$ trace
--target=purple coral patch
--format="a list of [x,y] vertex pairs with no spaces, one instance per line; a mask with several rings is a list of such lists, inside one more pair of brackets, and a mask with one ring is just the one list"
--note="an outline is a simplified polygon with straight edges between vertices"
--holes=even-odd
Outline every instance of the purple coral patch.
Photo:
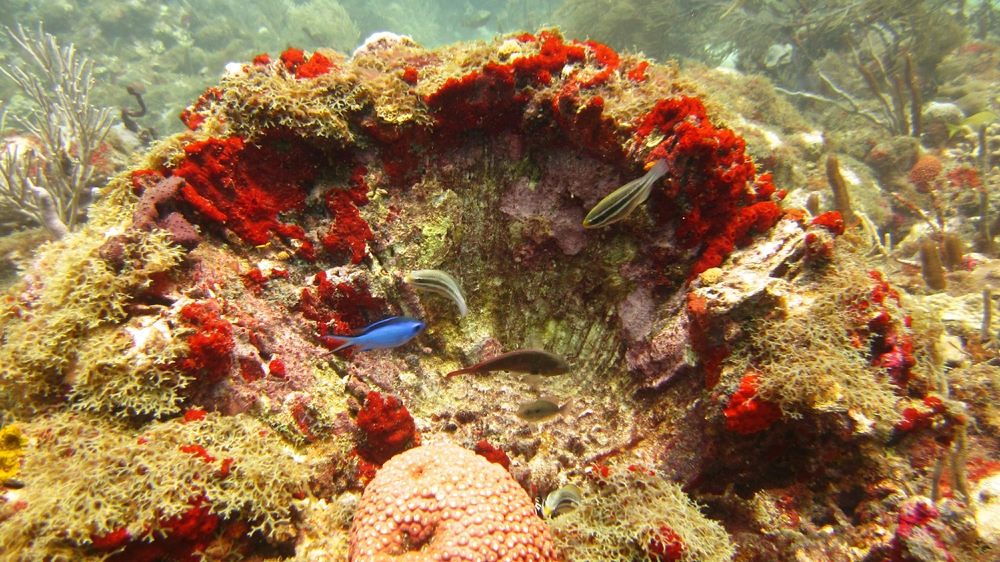
[[[198,233],[194,226],[189,222],[178,212],[170,210],[174,198],[180,190],[186,183],[182,177],[161,178],[163,176],[155,175],[161,179],[154,184],[145,188],[134,212],[132,228],[139,230],[149,230],[155,227],[169,232],[175,243],[189,250],[195,249],[199,242]],[[165,217],[160,217],[165,213]]]

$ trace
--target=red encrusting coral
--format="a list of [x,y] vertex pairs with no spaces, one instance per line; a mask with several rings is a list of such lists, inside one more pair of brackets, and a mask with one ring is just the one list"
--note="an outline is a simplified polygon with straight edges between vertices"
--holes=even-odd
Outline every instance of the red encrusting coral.
[[400,400],[393,396],[384,397],[376,391],[369,391],[364,406],[358,413],[357,422],[364,434],[364,440],[355,447],[358,455],[369,462],[380,465],[398,453],[420,444],[420,437],[416,430],[414,420]]
[[235,346],[230,323],[220,317],[219,305],[213,300],[200,303],[193,303],[181,308],[180,317],[188,323],[197,327],[197,332],[187,338],[188,352],[178,363],[178,367],[187,374],[210,383],[220,380],[230,373],[233,362],[232,352]]
[[[153,535],[148,528],[141,537],[132,537],[124,527],[102,535],[91,536],[94,549],[106,553],[115,552],[105,559],[116,562],[155,562],[161,560],[171,560],[185,562],[194,562],[203,559],[206,550],[216,538],[216,532],[220,525],[219,515],[212,513],[210,505],[201,505],[206,502],[202,496],[191,501],[192,507],[180,515],[160,521],[157,526],[159,531]],[[152,540],[142,540],[147,534]]]
[[288,410],[296,427],[300,432],[307,443],[313,443],[317,438],[313,430],[316,418],[315,413],[310,406],[307,398],[303,395],[298,395],[290,404]]
[[222,90],[218,88],[210,87],[200,96],[196,102],[183,110],[179,116],[182,122],[191,130],[195,130],[206,120],[211,111],[213,105],[224,97]]
[[540,52],[536,55],[517,58],[509,66],[490,62],[478,71],[474,71],[460,78],[450,78],[434,93],[425,97],[425,102],[433,110],[437,124],[436,135],[446,138],[462,132],[479,129],[489,133],[495,133],[521,121],[520,114],[532,96],[522,85],[547,85],[551,82],[553,73],[559,73],[568,63],[584,61],[586,57],[586,51],[582,46],[565,44],[559,36],[543,31],[537,39],[527,34],[522,37],[522,42],[542,41]]
[[204,447],[200,445],[184,445],[179,447],[181,451],[201,458],[206,463],[212,464],[216,459],[216,458],[210,455]]
[[699,364],[704,372],[705,385],[707,389],[712,389],[719,381],[723,361],[728,356],[729,350],[725,344],[713,340],[710,319],[708,312],[708,300],[693,293],[687,293],[688,301],[686,310],[690,320],[689,338],[692,348],[699,358]]
[[646,71],[650,64],[646,61],[642,61],[634,68],[627,73],[627,77],[630,81],[637,82],[641,82],[645,81],[646,77]]
[[902,420],[894,424],[894,428],[898,431],[905,432],[914,431],[929,428],[934,422],[934,417],[945,413],[945,408],[941,399],[935,396],[929,396],[923,399],[923,404],[927,409],[908,407],[904,409]]
[[270,57],[268,53],[263,53],[255,56],[252,60],[252,64],[256,66],[260,66],[269,64],[272,62]]
[[230,229],[248,244],[261,245],[268,243],[271,233],[285,238],[303,240],[305,232],[300,226],[283,224],[277,220],[278,214],[302,208],[307,194],[308,183],[315,178],[326,160],[320,152],[311,147],[301,138],[286,131],[274,131],[250,144],[237,137],[222,139],[212,138],[185,146],[185,158],[173,169],[173,175],[184,178],[187,183],[182,189],[178,198],[189,203],[210,227]]
[[586,88],[600,85],[607,81],[613,72],[617,71],[620,64],[620,57],[614,50],[603,44],[591,40],[584,43],[590,48],[597,62],[603,66],[603,70],[600,71],[588,80],[580,83],[580,88]]
[[306,60],[303,51],[295,48],[289,48],[280,55],[279,59],[287,70],[292,73],[298,65],[304,64]]
[[417,83],[419,75],[418,70],[412,67],[405,67],[403,72],[402,79],[409,84],[414,85]]
[[276,377],[283,378],[287,377],[287,372],[285,364],[281,359],[272,359],[268,365],[268,371],[270,375]]
[[204,420],[207,416],[207,411],[199,409],[190,409],[184,412],[182,423],[187,423],[191,422]]
[[726,429],[745,435],[756,433],[765,430],[781,418],[782,414],[780,407],[776,404],[762,399],[757,396],[757,389],[759,374],[753,371],[748,371],[741,380],[737,392],[731,396],[724,410],[724,414],[726,418]]
[[[717,128],[712,125],[700,100],[685,96],[661,101],[641,121],[636,131],[639,140],[643,140],[657,130],[667,137],[649,154],[648,161],[666,159],[671,166],[666,178],[667,187],[654,204],[658,225],[677,219],[676,235],[683,249],[701,248],[699,257],[688,272],[691,278],[710,268],[719,266],[737,243],[743,243],[750,228],[763,233],[780,218],[780,210],[772,201],[761,201],[774,192],[772,185],[765,191],[759,189],[756,203],[745,198],[747,184],[756,175],[756,168],[745,152],[745,141],[730,130]],[[687,203],[681,206],[673,199],[681,194]],[[762,175],[760,179],[765,185],[771,183]]]
[[243,283],[246,288],[255,295],[259,295],[269,279],[260,269],[255,268],[242,275],[243,279]]
[[[909,317],[894,320],[891,314],[901,306],[899,293],[890,287],[880,271],[869,271],[869,277],[874,283],[868,295],[851,303],[848,309],[855,317],[860,326],[856,335],[860,341],[866,342],[871,364],[884,369],[891,383],[903,392],[911,378],[911,370],[917,362],[912,354],[914,348],[912,336],[898,329],[895,324],[900,322],[908,329],[910,322]],[[894,300],[896,304],[890,308],[888,300]]]
[[681,560],[684,552],[686,548],[683,542],[674,530],[665,525],[661,525],[657,530],[656,535],[652,537],[647,545],[646,550],[651,560],[658,562],[675,562]]
[[324,249],[336,259],[345,259],[352,264],[359,264],[366,254],[367,242],[373,240],[374,236],[367,222],[362,218],[358,207],[368,204],[367,195],[369,188],[364,178],[366,171],[365,166],[356,166],[352,171],[350,181],[350,189],[332,189],[325,194],[325,201],[333,223],[329,230],[321,239]]
[[354,330],[358,330],[383,317],[388,308],[386,301],[371,294],[366,286],[356,281],[353,285],[345,282],[334,283],[330,281],[325,271],[321,271],[314,276],[315,290],[303,289],[296,307],[308,319],[317,322],[320,335],[331,333],[347,334]]
[[485,458],[491,462],[501,465],[504,469],[509,470],[511,461],[505,451],[500,447],[494,446],[484,439],[476,443],[475,453]]
[[240,374],[244,381],[251,382],[263,378],[265,374],[261,363],[252,357],[239,356]]
[[314,52],[306,63],[297,65],[294,69],[295,77],[299,79],[306,78],[313,78],[330,72],[334,67],[333,62],[327,57],[318,52]]
[[837,211],[830,211],[816,216],[810,223],[811,226],[816,225],[824,227],[833,234],[839,236],[844,234],[845,230],[845,224],[841,214]]
[[952,532],[942,520],[940,512],[930,499],[919,496],[906,498],[900,506],[898,514],[898,525],[891,543],[891,550],[888,560],[892,562],[916,562],[920,560],[933,560],[950,562],[954,559],[948,548],[946,537],[951,536]]
[[[526,85],[551,83],[553,73],[564,73],[568,64],[584,61],[589,50],[603,69],[586,80],[578,80],[572,71],[550,103],[556,122],[571,142],[609,161],[621,161],[628,139],[622,136],[634,132],[634,145],[641,146],[655,130],[666,137],[646,158],[647,162],[666,158],[671,168],[665,179],[666,188],[658,191],[652,206],[659,225],[677,220],[676,235],[683,250],[699,248],[699,256],[689,271],[689,279],[718,264],[739,244],[747,244],[751,232],[764,233],[781,217],[782,211],[770,198],[776,192],[769,173],[759,176],[754,185],[755,196],[748,197],[747,184],[756,177],[756,168],[745,150],[745,141],[730,130],[713,126],[700,99],[684,96],[662,100],[634,126],[622,124],[603,114],[605,101],[601,96],[581,97],[580,91],[606,82],[620,65],[620,58],[611,48],[592,42],[566,45],[558,35],[542,32],[538,38],[525,34],[518,39],[523,42],[542,42],[538,55],[520,57],[507,66],[491,62],[459,78],[450,78],[435,92],[424,99],[436,117],[435,140],[446,141],[472,129],[494,133],[523,121],[521,113],[534,94]],[[675,199],[681,195],[686,200],[680,205]]]

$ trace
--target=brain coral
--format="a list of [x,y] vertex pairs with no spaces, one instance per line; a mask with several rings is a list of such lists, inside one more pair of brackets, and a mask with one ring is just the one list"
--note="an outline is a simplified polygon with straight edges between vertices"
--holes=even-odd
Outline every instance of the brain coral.
[[350,562],[403,560],[414,562],[437,560],[450,561],[557,561],[548,527],[538,516],[528,495],[502,467],[454,444],[437,444],[418,447],[400,454],[387,461],[364,491],[350,533]]

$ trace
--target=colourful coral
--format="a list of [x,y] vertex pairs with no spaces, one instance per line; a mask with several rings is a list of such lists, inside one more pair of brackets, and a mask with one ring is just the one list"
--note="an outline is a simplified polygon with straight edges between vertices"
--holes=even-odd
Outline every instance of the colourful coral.
[[363,408],[358,412],[357,421],[365,436],[364,442],[357,446],[358,454],[367,461],[381,465],[394,456],[409,448],[420,444],[420,437],[416,430],[413,418],[399,399],[393,396],[383,398],[381,394],[372,390],[368,395]]
[[500,447],[490,444],[487,440],[483,439],[476,444],[475,453],[485,458],[489,461],[503,467],[504,469],[509,470],[511,462],[505,451]]
[[184,147],[186,156],[172,171],[173,176],[185,178],[187,184],[181,190],[180,199],[191,205],[199,216],[212,227],[230,229],[251,245],[267,244],[271,232],[285,238],[302,239],[304,235],[302,228],[277,221],[277,214],[301,207],[306,197],[305,183],[315,177],[323,156],[302,143],[296,136],[276,134],[248,145],[238,137],[200,141]]
[[898,525],[892,541],[892,559],[904,562],[913,562],[927,560],[937,560],[950,562],[954,559],[949,550],[948,540],[953,534],[942,521],[940,512],[928,498],[918,496],[909,498],[900,506],[898,516]]
[[611,562],[630,562],[634,560],[724,562],[733,559],[734,548],[722,527],[704,516],[678,485],[668,481],[646,467],[638,465],[614,466],[593,465],[584,471],[591,477],[580,485],[583,490],[583,501],[576,509],[549,520],[555,542],[563,559]]
[[291,456],[275,433],[262,424],[244,416],[191,416],[186,422],[172,421],[151,423],[138,432],[108,421],[80,415],[63,414],[41,417],[24,427],[25,433],[37,443],[25,453],[19,498],[21,506],[0,528],[0,551],[15,552],[26,559],[43,560],[69,548],[92,548],[106,553],[123,548],[120,560],[155,560],[167,554],[180,558],[207,548],[218,539],[215,531],[221,528],[244,535],[254,531],[275,539],[292,514],[292,496],[305,488],[306,472]]
[[203,378],[207,383],[216,382],[228,375],[233,364],[232,352],[235,347],[231,325],[219,316],[220,310],[219,304],[211,300],[204,303],[193,303],[186,306],[181,310],[181,317],[196,327],[197,331],[186,340],[189,349],[186,355],[178,364],[180,369],[198,378]]
[[333,222],[329,231],[320,239],[325,250],[336,259],[343,259],[352,264],[359,264],[365,255],[367,242],[373,240],[374,236],[367,222],[362,218],[358,208],[368,203],[367,193],[369,188],[364,179],[365,170],[364,166],[357,166],[352,171],[350,180],[351,188],[347,190],[332,190],[327,192],[325,196],[326,205]]
[[745,435],[762,431],[781,418],[782,414],[780,407],[772,402],[760,399],[757,395],[757,388],[760,374],[755,372],[748,372],[740,381],[738,390],[730,398],[724,410],[726,421],[726,429]]
[[824,227],[831,233],[838,236],[843,235],[845,231],[845,224],[841,214],[837,211],[830,211],[819,215],[812,219],[809,225],[816,225]]
[[534,560],[540,562],[556,561],[557,557],[547,526],[537,515],[532,501],[505,469],[453,444],[445,443],[414,448],[389,460],[366,488],[358,507],[350,532],[350,562],[383,560],[389,557],[404,557],[415,562],[437,560],[465,561],[486,560]]
[[[744,191],[748,183],[755,178],[756,169],[752,161],[744,152],[745,142],[731,131],[714,127],[709,120],[703,103],[695,98],[681,96],[674,99],[662,100],[644,117],[636,132],[637,137],[644,139],[655,133],[665,137],[649,155],[649,160],[666,159],[672,167],[667,176],[667,194],[684,194],[688,205],[679,206],[670,195],[658,197],[655,203],[658,222],[662,224],[669,220],[677,220],[677,237],[684,248],[700,247],[699,258],[692,266],[690,274],[695,276],[712,267],[717,267],[738,243],[744,243],[746,234],[751,228],[758,232],[765,232],[781,215],[774,202],[766,200],[773,188],[748,201]],[[687,209],[678,215],[678,209]]]
[[920,190],[926,191],[930,185],[941,173],[943,166],[940,160],[935,156],[930,154],[926,154],[919,159],[911,169],[908,176],[911,182]]

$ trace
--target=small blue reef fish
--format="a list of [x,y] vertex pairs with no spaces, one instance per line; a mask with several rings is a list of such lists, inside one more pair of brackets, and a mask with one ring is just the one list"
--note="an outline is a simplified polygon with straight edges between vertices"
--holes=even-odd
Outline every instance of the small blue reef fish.
[[646,200],[651,192],[653,186],[669,169],[669,165],[666,160],[659,159],[645,175],[624,185],[603,199],[588,213],[583,222],[584,228],[596,228],[606,226],[625,218],[640,204]]
[[319,338],[323,344],[328,346],[339,345],[331,350],[336,351],[352,346],[360,346],[360,351],[367,351],[373,349],[381,349],[398,347],[408,342],[424,330],[425,324],[417,320],[406,317],[392,317],[374,323],[363,329],[360,334],[353,336],[328,335]]
[[419,289],[437,293],[452,299],[458,306],[460,317],[464,317],[467,313],[467,306],[462,292],[455,279],[449,273],[439,270],[412,270],[404,278],[404,282],[410,284]]

